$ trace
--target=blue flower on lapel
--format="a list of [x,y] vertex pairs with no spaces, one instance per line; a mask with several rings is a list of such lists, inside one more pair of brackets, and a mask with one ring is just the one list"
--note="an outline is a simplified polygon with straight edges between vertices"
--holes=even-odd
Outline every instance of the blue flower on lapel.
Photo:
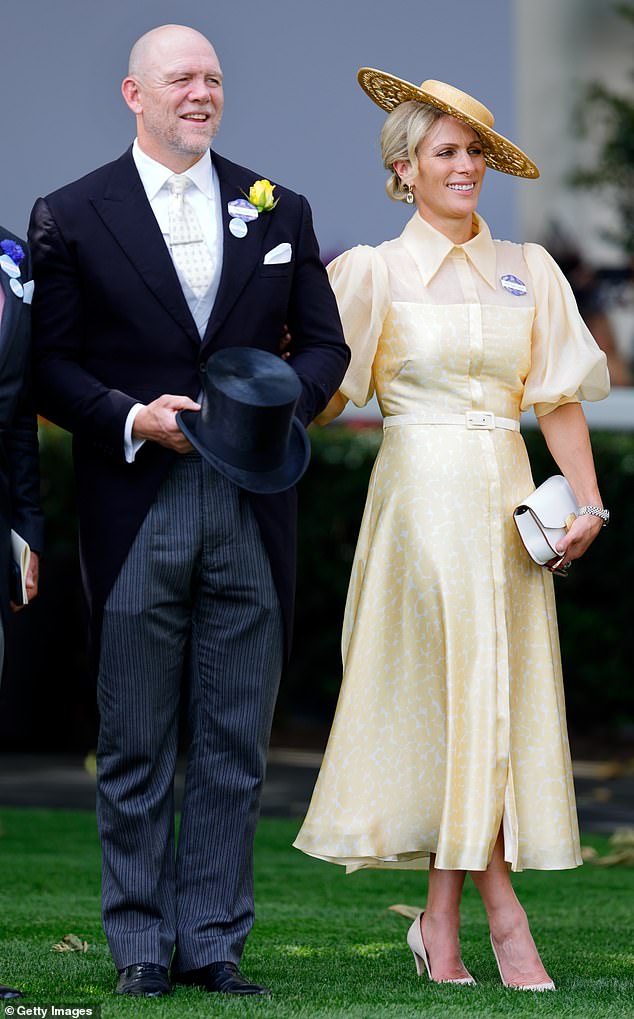
[[20,244],[10,239],[5,239],[0,242],[0,248],[4,254],[11,258],[14,263],[19,267],[20,262],[24,260],[25,256],[25,252]]

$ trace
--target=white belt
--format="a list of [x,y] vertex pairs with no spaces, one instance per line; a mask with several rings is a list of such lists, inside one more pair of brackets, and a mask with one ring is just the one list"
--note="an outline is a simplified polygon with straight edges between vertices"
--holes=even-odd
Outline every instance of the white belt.
[[472,411],[464,413],[428,413],[406,414],[386,416],[383,421],[383,428],[396,426],[417,425],[461,425],[470,430],[492,430],[496,428],[501,428],[514,431],[520,431],[519,421],[495,415],[488,411]]

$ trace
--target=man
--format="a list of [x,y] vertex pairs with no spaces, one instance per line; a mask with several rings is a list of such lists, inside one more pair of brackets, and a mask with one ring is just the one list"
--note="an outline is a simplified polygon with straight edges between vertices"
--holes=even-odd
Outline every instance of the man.
[[[302,383],[297,415],[305,425],[321,411],[341,380],[348,358],[334,299],[322,267],[306,200],[280,186],[260,213],[240,202],[259,176],[209,151],[223,108],[222,72],[213,47],[202,35],[184,26],[162,26],[146,34],[134,45],[122,95],[136,118],[137,139],[123,157],[36,203],[30,224],[37,296],[34,308],[37,387],[41,412],[74,433],[82,565],[93,639],[99,646],[98,818],[103,854],[103,923],[119,976],[117,993],[158,996],[170,992],[169,964],[173,980],[227,993],[267,993],[265,988],[249,983],[237,968],[253,920],[252,843],[272,714],[283,658],[290,637],[295,565],[295,494],[248,496],[199,459],[175,421],[176,412],[196,410],[209,355],[220,348],[245,345],[277,354],[285,323],[293,333],[292,365]],[[174,859],[173,785],[180,686],[184,671],[188,672],[190,747],[178,850]]]
[[[36,418],[30,404],[29,365],[30,333],[30,302],[33,289],[28,253],[24,242],[0,226],[0,349],[2,356],[0,363],[0,577],[4,578],[0,588],[0,674],[4,660],[4,627],[9,607],[16,612],[23,606],[10,600],[11,529],[15,530],[32,548],[31,557],[26,577],[26,593],[29,601],[36,596],[38,584],[38,553],[33,550],[42,548],[42,521],[39,505],[38,451]],[[22,997],[19,990],[0,983],[0,1000]]]

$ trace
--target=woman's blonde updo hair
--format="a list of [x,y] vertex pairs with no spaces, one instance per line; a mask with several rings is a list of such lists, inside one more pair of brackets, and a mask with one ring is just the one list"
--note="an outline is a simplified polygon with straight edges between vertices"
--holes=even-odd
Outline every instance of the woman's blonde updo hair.
[[445,115],[442,111],[428,104],[415,101],[405,101],[390,112],[383,126],[380,137],[382,157],[385,168],[391,173],[386,183],[386,188],[389,198],[398,201],[405,200],[408,190],[394,169],[394,162],[400,160],[408,160],[416,173],[418,147],[434,124]]

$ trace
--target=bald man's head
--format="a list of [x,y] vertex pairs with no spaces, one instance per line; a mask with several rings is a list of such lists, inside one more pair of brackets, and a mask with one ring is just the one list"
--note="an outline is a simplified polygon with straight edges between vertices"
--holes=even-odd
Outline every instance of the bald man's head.
[[188,40],[196,42],[203,47],[207,47],[216,55],[211,44],[200,32],[186,26],[176,25],[163,25],[150,30],[139,38],[134,44],[130,53],[128,69],[128,76],[141,78],[162,57],[166,56],[172,47]]
[[164,25],[147,32],[132,47],[129,63],[129,72],[122,86],[125,102],[136,115],[138,143],[146,154],[177,172],[182,172],[197,161],[210,144],[219,126],[224,101],[221,69],[213,46],[202,34],[186,26]]

